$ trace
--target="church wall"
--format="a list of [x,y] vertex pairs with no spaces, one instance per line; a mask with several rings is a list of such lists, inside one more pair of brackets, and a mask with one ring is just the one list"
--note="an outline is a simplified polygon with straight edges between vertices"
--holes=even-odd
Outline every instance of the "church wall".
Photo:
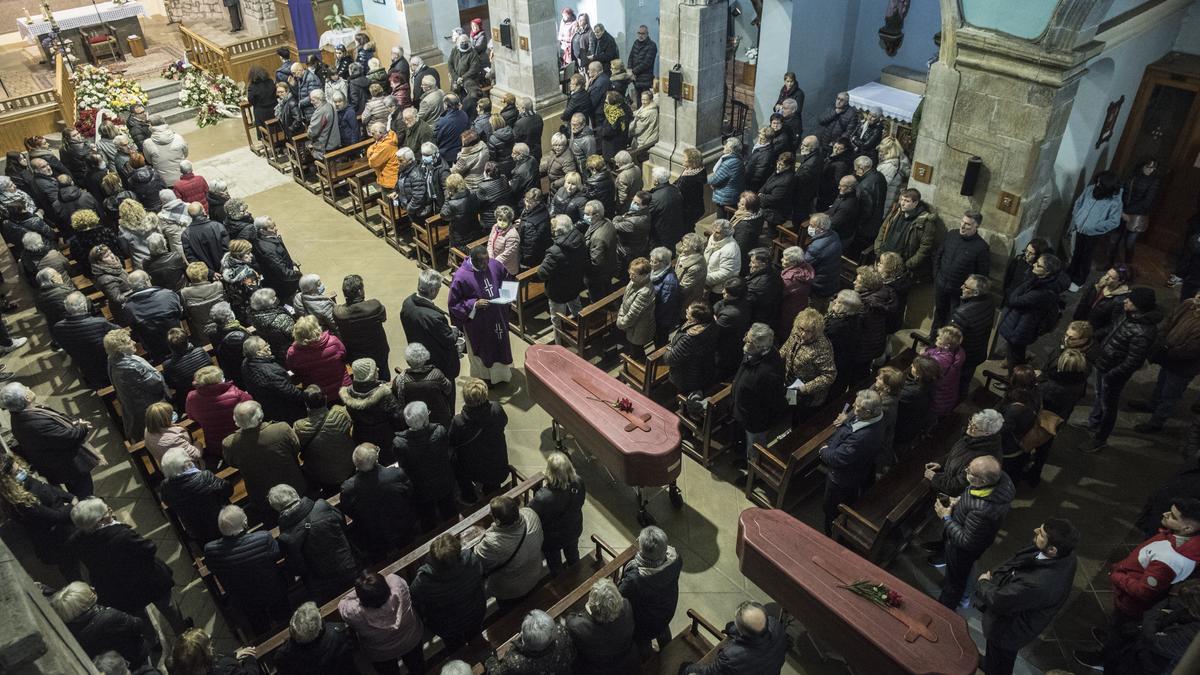
[[363,15],[367,30],[376,46],[376,54],[382,62],[388,60],[391,47],[404,44],[400,35],[395,29],[399,27],[401,19],[393,1],[381,5],[370,0],[366,0],[362,5]]
[[[806,99],[803,115],[805,131],[817,128],[817,119],[824,109],[831,104],[837,92],[845,90],[850,77],[853,48],[858,23],[860,2],[856,0],[844,2],[828,2],[824,0],[795,0],[791,9],[790,51],[787,66],[772,78],[762,72],[763,64],[772,62],[770,46],[764,39],[756,89],[759,120],[769,119],[769,109],[776,99],[781,85],[783,71],[790,70],[796,72],[799,86],[805,91]],[[765,0],[764,5],[787,3],[789,0]],[[778,15],[779,10],[776,6],[774,14]]]
[[878,31],[884,24],[884,16],[890,0],[860,0],[857,25],[853,46],[853,57],[847,89],[879,79],[883,67],[894,65],[925,73],[928,61],[938,53],[932,37],[941,29],[941,12],[938,2],[912,2],[903,27],[904,39],[896,56],[890,56],[879,46]]
[[[341,0],[339,3],[342,13],[353,16],[359,15],[363,15],[363,0]],[[371,2],[371,0],[366,1]]]
[[1179,34],[1175,41],[1174,50],[1189,53],[1200,54],[1200,2],[1196,2],[1192,6],[1186,17],[1182,22]]

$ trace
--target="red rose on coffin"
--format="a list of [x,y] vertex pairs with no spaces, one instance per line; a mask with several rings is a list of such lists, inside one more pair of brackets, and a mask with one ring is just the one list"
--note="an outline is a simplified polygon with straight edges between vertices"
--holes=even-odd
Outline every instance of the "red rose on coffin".
[[624,412],[632,412],[633,408],[633,405],[630,399],[622,397],[618,400],[614,406],[617,409]]
[[903,597],[899,592],[889,589],[886,595],[886,602],[889,607],[901,607],[903,603]]

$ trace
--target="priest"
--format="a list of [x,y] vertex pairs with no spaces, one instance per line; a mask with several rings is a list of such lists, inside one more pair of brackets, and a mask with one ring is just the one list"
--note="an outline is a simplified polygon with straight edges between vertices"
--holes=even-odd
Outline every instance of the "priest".
[[485,246],[477,246],[471,250],[470,255],[455,273],[451,282],[448,302],[452,323],[466,334],[471,377],[487,380],[491,385],[511,381],[512,354],[508,327],[508,310],[506,304],[495,302],[500,295],[501,284],[508,277],[505,267],[497,261],[489,258]]

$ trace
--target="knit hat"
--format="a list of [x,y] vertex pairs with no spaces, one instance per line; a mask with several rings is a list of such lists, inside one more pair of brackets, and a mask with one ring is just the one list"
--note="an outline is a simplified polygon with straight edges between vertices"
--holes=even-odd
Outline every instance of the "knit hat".
[[362,383],[374,381],[376,377],[376,365],[373,359],[365,358],[361,358],[353,361],[351,365],[352,377],[355,383]]
[[1156,299],[1155,292],[1150,287],[1135,287],[1128,293],[1128,300],[1133,303],[1138,310],[1144,312],[1155,309],[1156,305]]

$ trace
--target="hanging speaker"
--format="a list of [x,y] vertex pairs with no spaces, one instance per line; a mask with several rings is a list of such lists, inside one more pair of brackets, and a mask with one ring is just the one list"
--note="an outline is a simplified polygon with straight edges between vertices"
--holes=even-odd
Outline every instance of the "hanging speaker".
[[682,99],[683,93],[683,85],[681,67],[677,64],[672,70],[668,72],[668,95],[672,98],[678,100]]
[[968,160],[964,175],[960,192],[961,196],[972,196],[974,192],[982,167],[982,159],[978,156],[973,156]]
[[500,43],[506,48],[513,49],[513,30],[510,19],[505,19],[500,26]]

